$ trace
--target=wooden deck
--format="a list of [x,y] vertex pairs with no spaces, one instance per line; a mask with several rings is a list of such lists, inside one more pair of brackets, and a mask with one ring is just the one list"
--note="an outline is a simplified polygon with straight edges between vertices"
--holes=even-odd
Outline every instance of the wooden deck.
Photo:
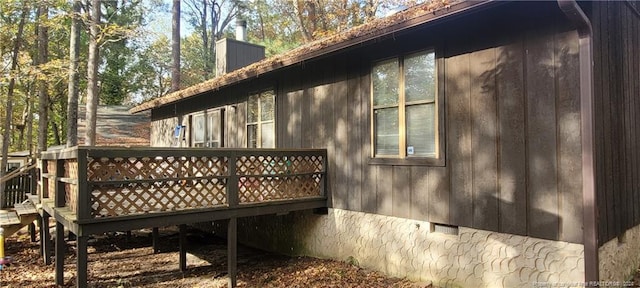
[[35,242],[35,227],[34,222],[38,217],[38,212],[35,205],[29,201],[22,203],[14,204],[14,208],[8,208],[0,210],[0,225],[3,229],[3,236],[8,237],[25,226],[30,225],[29,229],[31,236],[31,240]]
[[3,210],[1,211],[0,212],[0,226],[5,226],[19,224],[21,223],[20,219],[15,211]]
[[[226,149],[188,148],[179,149],[155,148],[74,147],[68,149],[42,153],[42,164],[40,200],[42,207],[42,230],[48,230],[48,218],[53,217],[56,221],[56,251],[62,251],[63,232],[65,228],[77,236],[78,256],[78,287],[86,286],[87,237],[92,234],[176,225],[182,227],[187,224],[227,219],[229,223],[229,264],[230,286],[235,286],[235,257],[237,225],[237,218],[327,207],[326,182],[327,150]],[[63,253],[56,253],[56,284],[62,284],[63,258]],[[186,268],[186,252],[181,245],[180,269]],[[49,254],[49,247],[43,247],[45,262]],[[49,235],[41,234],[42,239],[49,239]]]

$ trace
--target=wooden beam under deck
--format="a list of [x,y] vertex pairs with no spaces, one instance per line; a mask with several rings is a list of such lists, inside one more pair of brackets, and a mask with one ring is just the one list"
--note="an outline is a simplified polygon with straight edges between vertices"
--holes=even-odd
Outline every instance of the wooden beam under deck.
[[221,207],[205,209],[191,209],[172,212],[152,213],[140,215],[123,216],[119,217],[97,218],[90,221],[78,221],[75,216],[68,208],[64,207],[55,208],[47,205],[43,205],[44,210],[73,233],[79,236],[85,236],[110,232],[142,229],[146,228],[170,226],[236,218],[256,216],[281,214],[301,210],[309,210],[327,207],[327,197],[313,197],[308,199],[288,200],[240,205],[234,208]]
[[88,278],[88,262],[87,243],[89,235],[102,233],[162,226],[171,226],[176,225],[180,226],[179,268],[182,272],[187,270],[186,260],[186,224],[227,219],[229,223],[227,236],[228,248],[228,272],[229,278],[228,287],[237,287],[237,218],[244,217],[285,213],[293,211],[321,208],[327,208],[327,197],[313,197],[313,198],[253,204],[239,205],[234,208],[218,209],[208,209],[177,211],[183,213],[154,213],[125,217],[113,217],[113,219],[96,219],[79,223],[73,213],[66,207],[52,207],[48,205],[50,201],[43,202],[44,213],[52,214],[56,221],[55,258],[56,265],[55,280],[57,285],[64,285],[64,256],[65,250],[64,231],[65,227],[78,236],[76,241],[77,251],[76,274],[77,287],[86,287]]

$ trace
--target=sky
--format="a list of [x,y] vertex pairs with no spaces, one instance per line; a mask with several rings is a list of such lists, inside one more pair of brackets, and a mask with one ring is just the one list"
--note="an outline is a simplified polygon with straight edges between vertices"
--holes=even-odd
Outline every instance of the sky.
[[[162,0],[164,6],[155,10],[161,10],[160,12],[156,12],[153,16],[148,28],[154,33],[159,35],[162,34],[166,35],[171,40],[172,20],[172,13],[171,15],[172,1],[170,0]],[[189,35],[194,29],[182,17],[180,27],[181,36]],[[186,9],[185,5],[181,5],[182,10]]]

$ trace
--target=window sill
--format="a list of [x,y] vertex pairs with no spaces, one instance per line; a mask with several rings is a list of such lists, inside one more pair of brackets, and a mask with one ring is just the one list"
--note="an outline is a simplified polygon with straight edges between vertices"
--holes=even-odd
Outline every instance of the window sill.
[[378,165],[401,166],[437,166],[441,167],[445,166],[445,162],[444,158],[423,158],[414,157],[410,158],[368,158],[368,165]]

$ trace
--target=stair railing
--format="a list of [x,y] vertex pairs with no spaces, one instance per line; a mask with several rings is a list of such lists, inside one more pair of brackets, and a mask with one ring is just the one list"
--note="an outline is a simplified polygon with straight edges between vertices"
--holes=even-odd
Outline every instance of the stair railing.
[[14,170],[0,178],[0,184],[4,183],[21,175],[27,172],[28,172],[36,167],[36,164],[28,164]]
[[[0,186],[4,186],[1,190],[3,194],[0,198],[0,208],[11,208],[15,204],[20,203],[25,200],[27,193],[33,193],[34,186],[30,181],[30,179],[34,179],[34,174],[29,177],[29,173],[36,168],[36,164],[28,164],[12,171],[0,178]],[[15,179],[19,177],[25,177],[22,179]]]

